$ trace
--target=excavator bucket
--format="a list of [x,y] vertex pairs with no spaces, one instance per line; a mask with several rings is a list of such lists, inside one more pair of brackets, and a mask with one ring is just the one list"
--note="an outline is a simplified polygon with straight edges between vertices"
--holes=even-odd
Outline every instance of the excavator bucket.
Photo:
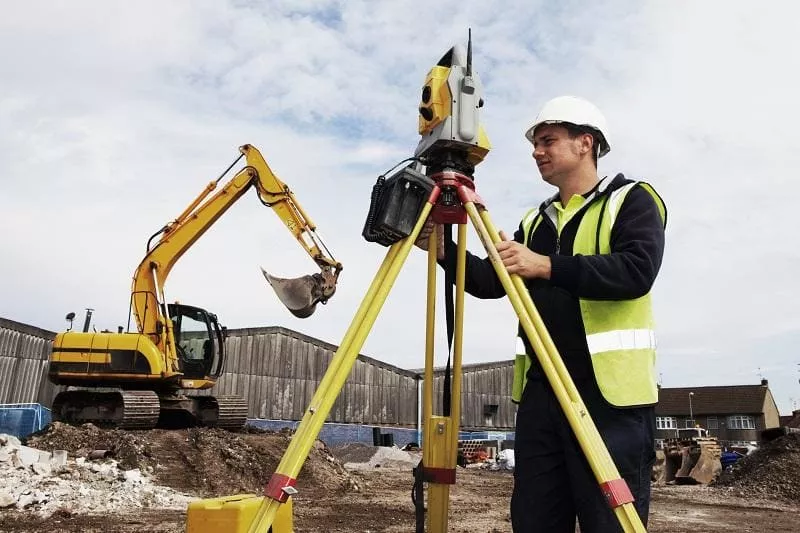
[[668,482],[672,481],[677,484],[707,484],[714,480],[720,473],[722,469],[721,462],[721,449],[716,439],[697,439],[690,442],[675,443],[666,450],[664,480]]
[[687,475],[695,482],[702,484],[708,484],[720,474],[722,469],[721,462],[721,448],[717,442],[705,441],[699,441],[699,450],[693,449],[692,454],[697,453],[697,458],[693,460],[694,465]]
[[329,272],[324,271],[320,274],[307,275],[297,278],[280,278],[272,275],[262,268],[263,275],[271,286],[280,300],[290,312],[299,318],[307,318],[313,314],[319,302],[326,303],[335,291],[336,277]]

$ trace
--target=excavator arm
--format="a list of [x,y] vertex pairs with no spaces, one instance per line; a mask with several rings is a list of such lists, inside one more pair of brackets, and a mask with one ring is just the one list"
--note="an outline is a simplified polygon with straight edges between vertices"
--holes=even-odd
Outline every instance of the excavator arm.
[[[145,256],[135,271],[132,285],[131,306],[140,332],[149,336],[158,347],[174,361],[175,355],[172,326],[164,293],[164,284],[172,268],[179,259],[226,211],[253,186],[261,202],[273,210],[320,268],[320,272],[295,279],[276,278],[261,270],[280,299],[292,313],[301,318],[310,316],[319,302],[325,303],[334,293],[342,265],[333,258],[316,233],[316,227],[297,201],[288,186],[275,176],[258,150],[249,144],[239,148],[241,155],[217,180],[211,181],[192,203],[174,220],[166,225],[150,238]],[[242,157],[246,158],[246,166],[236,174],[220,189],[212,195],[220,181]]]

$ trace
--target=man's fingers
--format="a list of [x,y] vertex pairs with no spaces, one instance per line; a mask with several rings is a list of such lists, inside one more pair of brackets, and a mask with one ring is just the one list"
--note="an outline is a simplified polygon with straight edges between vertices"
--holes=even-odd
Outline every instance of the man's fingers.
[[514,274],[518,271],[517,270],[516,262],[512,260],[508,260],[503,262],[504,266],[508,272],[510,274]]
[[513,246],[513,242],[504,240],[499,242],[495,244],[495,248],[496,248],[498,252],[502,253],[504,251],[508,250]]
[[500,230],[499,235],[502,241],[508,241],[510,240],[507,236],[503,230]]
[[510,266],[517,263],[518,258],[516,254],[512,253],[510,251],[500,255],[501,260],[506,267]]
[[513,250],[509,248],[503,248],[502,250],[498,248],[498,253],[500,257],[503,261],[505,261],[510,258],[511,258],[515,255]]

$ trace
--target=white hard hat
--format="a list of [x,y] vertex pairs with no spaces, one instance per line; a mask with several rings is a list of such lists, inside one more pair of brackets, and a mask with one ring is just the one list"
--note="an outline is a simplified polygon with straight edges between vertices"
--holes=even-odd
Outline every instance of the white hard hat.
[[534,134],[537,127],[543,124],[569,123],[579,127],[590,128],[600,135],[598,158],[610,152],[606,120],[598,108],[590,102],[582,98],[574,96],[561,96],[552,99],[546,103],[535,119],[534,123],[527,131],[525,136],[532,143]]

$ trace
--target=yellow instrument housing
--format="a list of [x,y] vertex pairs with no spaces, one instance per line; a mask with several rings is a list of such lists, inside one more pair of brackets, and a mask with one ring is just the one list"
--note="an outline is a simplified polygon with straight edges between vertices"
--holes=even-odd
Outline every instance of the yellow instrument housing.
[[[451,68],[437,65],[430,70],[424,83],[421,97],[418,132],[422,135],[429,133],[449,116],[452,114],[452,96],[448,84],[448,80]],[[423,115],[426,111],[424,110],[430,110],[431,119],[426,119]]]
[[[193,501],[189,504],[187,512],[186,533],[247,533],[264,498],[251,494],[245,494]],[[292,501],[290,497],[285,503],[281,504],[270,529],[272,533],[293,533],[292,506]]]
[[444,54],[434,67],[429,70],[422,88],[418,120],[418,131],[421,137],[414,155],[426,164],[435,166],[444,161],[450,161],[454,155],[472,167],[480,163],[492,148],[480,119],[480,110],[483,106],[483,88],[479,77],[471,68],[471,47],[466,54],[460,46],[454,46]]

